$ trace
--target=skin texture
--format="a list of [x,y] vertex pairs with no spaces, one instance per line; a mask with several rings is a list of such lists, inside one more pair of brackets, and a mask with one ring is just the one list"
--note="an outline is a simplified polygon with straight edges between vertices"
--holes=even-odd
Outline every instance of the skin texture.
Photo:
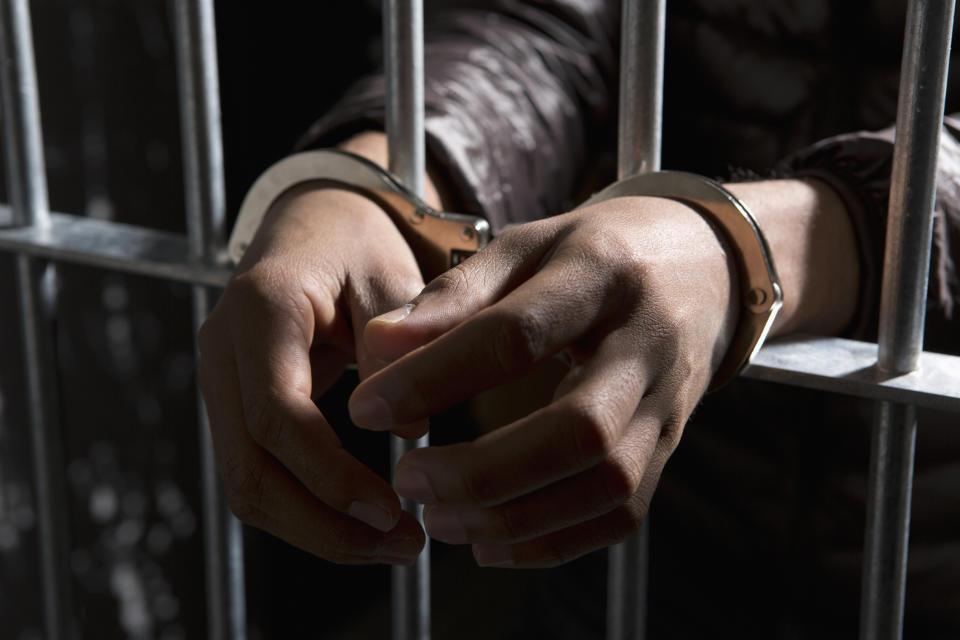
[[[357,426],[413,437],[426,430],[426,418],[458,402],[514,381],[559,356],[565,364],[559,383],[546,405],[470,442],[412,451],[397,464],[394,483],[397,493],[424,503],[429,535],[454,544],[471,544],[481,566],[549,567],[626,538],[643,519],[662,470],[728,345],[739,314],[736,274],[722,237],[692,208],[665,198],[622,198],[507,230],[482,252],[423,286],[414,258],[383,211],[356,194],[306,186],[276,203],[200,335],[200,382],[208,408],[217,458],[234,511],[243,519],[320,556],[338,562],[410,562],[423,545],[423,533],[386,483],[345,452],[310,398],[326,389],[354,357],[362,379],[348,406]],[[786,296],[774,333],[800,330],[834,334],[851,321],[859,283],[857,254],[852,231],[839,199],[822,183],[787,180],[728,186],[755,212],[771,247]],[[382,163],[386,156],[383,135],[365,133],[346,146]]]

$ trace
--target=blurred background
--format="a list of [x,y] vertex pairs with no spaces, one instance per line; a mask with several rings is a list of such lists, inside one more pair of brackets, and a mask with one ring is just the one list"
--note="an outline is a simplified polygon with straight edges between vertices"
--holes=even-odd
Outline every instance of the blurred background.
[[[205,636],[205,622],[197,463],[197,430],[189,287],[64,264],[60,269],[59,312],[53,339],[58,363],[72,577],[77,609],[86,638],[180,638]],[[51,206],[53,210],[180,232],[185,232],[171,6],[166,0],[33,0],[32,11]],[[269,164],[287,153],[294,141],[360,71],[375,64],[376,2],[272,4],[219,2],[217,12],[229,213],[234,214],[246,187]],[[26,428],[20,330],[11,257],[0,256],[0,638],[42,638],[42,618],[29,437]],[[269,570],[284,574],[284,563],[310,561],[251,533],[249,575],[264,575],[255,558],[271,555]],[[270,589],[259,596],[253,579],[250,602],[252,620],[265,610],[280,612],[285,604],[272,605]],[[259,551],[260,545],[280,547],[281,552]],[[262,634],[257,622],[251,635]]]

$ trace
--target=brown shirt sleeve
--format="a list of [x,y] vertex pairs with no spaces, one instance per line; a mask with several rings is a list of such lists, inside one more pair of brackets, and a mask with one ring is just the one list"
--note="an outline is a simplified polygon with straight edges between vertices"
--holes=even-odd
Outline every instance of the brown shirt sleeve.
[[[558,0],[550,2],[485,2],[483,8],[467,3],[452,7],[428,7],[425,25],[425,86],[427,149],[432,174],[440,176],[458,210],[485,216],[496,232],[506,224],[529,221],[560,212],[576,204],[577,189],[588,166],[588,147],[606,142],[596,135],[616,119],[610,105],[615,93],[617,23],[619,2]],[[384,78],[377,74],[359,81],[331,112],[315,123],[297,146],[303,148],[327,145],[364,129],[384,127]]]

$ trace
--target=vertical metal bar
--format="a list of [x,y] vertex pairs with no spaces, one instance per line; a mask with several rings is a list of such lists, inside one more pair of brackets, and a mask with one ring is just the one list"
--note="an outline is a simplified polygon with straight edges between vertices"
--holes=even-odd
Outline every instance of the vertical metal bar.
[[4,0],[0,5],[0,43],[2,47],[0,63],[3,73],[3,103],[5,150],[8,161],[7,172],[11,204],[17,224],[44,227],[49,226],[49,211],[39,107],[39,101],[34,60],[30,14],[26,0]]
[[[659,170],[661,157],[663,80],[666,0],[622,0],[618,127],[618,179]],[[610,548],[608,553],[607,608],[607,636],[609,640],[641,639],[645,637],[647,592],[649,521],[645,521],[639,530],[624,542]]]
[[[425,171],[423,46],[423,13],[422,0],[383,0],[384,60],[387,84],[386,103],[386,125],[389,169],[413,192],[422,197]],[[430,636],[430,538],[413,566],[392,568],[392,637],[396,640],[427,640]],[[391,438],[391,455],[392,467],[407,451],[428,445],[429,435],[410,441],[395,437]],[[402,507],[414,514],[422,525],[422,506],[413,501],[402,499]]]
[[618,127],[618,179],[659,170],[661,158],[663,83],[666,0],[622,0]]
[[[67,561],[66,502],[53,355],[50,349],[50,319],[55,305],[53,287],[41,288],[41,272],[46,264],[19,254],[16,259],[17,284],[21,315],[35,486],[37,500],[39,549],[46,635],[50,639],[72,638],[77,632],[71,605],[71,582]],[[49,212],[38,95],[29,8],[26,0],[0,0],[0,84],[8,188],[15,224],[44,228],[49,226]]]
[[[174,9],[187,224],[191,252],[197,257],[216,258],[222,255],[225,236],[225,192],[215,28],[212,0],[175,0]],[[202,399],[198,399],[199,407],[201,483],[204,517],[205,568],[207,591],[208,638],[242,640],[246,635],[242,534],[240,524],[229,511],[216,471],[210,434]],[[193,290],[193,313],[195,334],[209,312],[216,297],[215,291],[197,285]]]
[[[955,0],[911,0],[907,9],[887,229],[881,305],[878,369],[894,376],[914,370],[922,348],[931,242],[937,159],[944,104]],[[872,438],[861,601],[861,639],[900,639],[902,632],[916,427],[915,407],[881,401],[877,408]]]

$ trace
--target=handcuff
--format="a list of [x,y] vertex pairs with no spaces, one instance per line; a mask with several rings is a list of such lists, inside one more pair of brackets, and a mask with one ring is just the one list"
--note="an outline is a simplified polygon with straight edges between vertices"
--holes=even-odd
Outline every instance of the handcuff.
[[278,161],[259,176],[245,196],[227,246],[228,256],[234,264],[238,263],[272,204],[284,193],[301,184],[312,183],[354,191],[374,201],[384,209],[401,233],[416,257],[424,279],[428,280],[468,258],[486,245],[490,237],[489,223],[481,217],[435,210],[410,191],[392,174],[365,158],[346,151],[324,149],[297,153]]
[[[345,151],[326,149],[302,152],[284,158],[266,170],[255,182],[246,195],[228,243],[228,254],[234,264],[238,263],[272,204],[283,194],[297,185],[314,182],[355,191],[377,202],[388,214],[410,246],[427,281],[482,249],[490,240],[490,225],[481,217],[435,210],[410,191],[392,174],[365,158]],[[767,243],[752,213],[741,201],[715,181],[696,174],[673,171],[661,171],[633,176],[616,182],[590,197],[581,207],[618,197],[649,196],[670,198],[686,204],[708,219],[723,232],[734,255],[740,288],[742,310],[735,334],[710,384],[710,390],[715,390],[730,381],[746,366],[761,347],[774,322],[783,300],[782,290]]]
[[752,213],[746,205],[717,182],[696,174],[677,171],[660,171],[628,177],[613,184],[593,195],[580,207],[596,204],[616,197],[647,196],[670,198],[688,205],[722,231],[734,256],[738,278],[742,309],[737,327],[727,351],[711,381],[709,390],[716,390],[732,380],[750,361],[760,349],[774,322],[783,302],[783,294],[768,244]]

